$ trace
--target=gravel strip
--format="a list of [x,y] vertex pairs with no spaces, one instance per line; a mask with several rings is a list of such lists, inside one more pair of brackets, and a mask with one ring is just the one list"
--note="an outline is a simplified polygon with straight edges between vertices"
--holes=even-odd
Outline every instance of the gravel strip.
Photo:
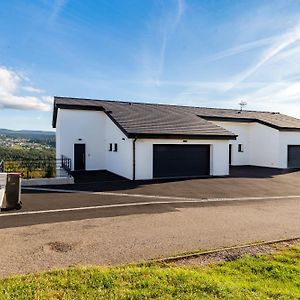
[[184,266],[189,265],[193,266],[206,265],[223,262],[235,260],[247,254],[248,255],[254,256],[262,254],[267,254],[279,249],[285,248],[291,246],[300,245],[300,238],[294,240],[274,243],[271,244],[257,245],[241,248],[229,249],[217,251],[213,253],[202,253],[204,254],[199,253],[199,256],[188,257],[177,260],[174,260],[174,263],[179,266]]

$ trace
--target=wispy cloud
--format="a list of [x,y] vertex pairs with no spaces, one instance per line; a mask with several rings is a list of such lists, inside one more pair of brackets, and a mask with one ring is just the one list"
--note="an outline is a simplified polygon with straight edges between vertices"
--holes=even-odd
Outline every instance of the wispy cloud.
[[66,5],[68,1],[69,0],[54,0],[53,6],[52,9],[49,20],[50,20],[50,24],[51,23],[55,22],[61,12]]
[[155,30],[153,33],[153,38],[156,39],[158,35],[158,40],[155,44],[159,45],[159,47],[154,49],[152,53],[149,53],[149,48],[147,45],[147,53],[142,55],[143,59],[143,66],[148,74],[149,80],[151,81],[155,81],[156,85],[160,85],[161,78],[164,72],[165,60],[168,44],[169,40],[174,33],[178,27],[181,21],[184,14],[185,8],[185,0],[176,0],[176,6],[174,10],[168,8],[162,19],[155,25],[151,23],[150,29],[151,31]]
[[177,0],[177,13],[173,26],[175,29],[178,26],[184,13],[185,7],[185,0]]
[[299,23],[288,32],[282,35],[277,39],[274,42],[264,53],[256,64],[248,69],[237,76],[237,78],[231,88],[233,88],[248,78],[252,75],[259,69],[281,52],[296,42],[300,40],[300,23]]
[[21,89],[27,92],[34,93],[42,93],[45,92],[41,89],[36,88],[31,86],[22,86]]
[[[270,36],[266,38],[260,39],[221,51],[205,57],[196,63],[208,62],[212,63],[219,60],[223,60],[221,64],[223,63],[227,64],[226,58],[238,56],[237,55],[243,53],[247,56],[246,52],[255,49],[259,58],[252,66],[234,76],[225,77],[215,81],[194,81],[182,82],[180,91],[172,98],[181,103],[187,103],[193,105],[200,105],[223,107],[237,107],[238,102],[242,99],[247,100],[249,109],[276,111],[300,117],[300,107],[299,103],[300,87],[300,74],[299,69],[296,63],[300,58],[300,23],[283,34]],[[166,85],[171,83],[166,82],[161,82]]]
[[27,93],[31,89],[31,92],[35,92],[38,90],[26,86],[27,80],[20,74],[16,72],[4,67],[0,67],[0,108],[6,108],[22,110],[34,110],[49,111],[51,108],[52,98],[48,96],[43,95],[39,97],[34,96],[30,95],[25,96],[17,93],[21,90],[27,89]]
[[202,60],[206,62],[211,62],[215,61],[240,54],[257,48],[272,44],[278,37],[270,37],[266,38],[260,39],[254,41],[242,44],[235,47],[230,48],[211,55],[204,57]]
[[[300,118],[299,96],[300,92],[300,81],[296,82],[286,82],[282,81],[280,82],[275,82],[265,83],[262,87],[256,86],[249,90],[245,89],[242,94],[241,92],[230,100],[237,104],[240,99],[246,99],[249,104],[249,109],[265,110],[270,111],[276,111]],[[241,83],[242,87],[245,83]]]
[[168,41],[170,37],[174,32],[180,23],[181,20],[184,13],[185,5],[185,0],[177,0],[177,9],[175,17],[173,15],[170,17],[170,21],[168,23],[163,25],[163,31],[161,43],[160,54],[159,64],[158,69],[157,83],[159,86],[160,82],[160,78],[162,75],[164,70],[165,58],[167,47]]

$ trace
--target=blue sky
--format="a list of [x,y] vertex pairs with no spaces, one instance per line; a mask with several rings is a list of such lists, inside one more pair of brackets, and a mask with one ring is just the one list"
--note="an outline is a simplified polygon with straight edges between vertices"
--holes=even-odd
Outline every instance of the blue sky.
[[104,99],[140,101],[214,107],[237,108],[241,100],[248,101],[247,109],[276,111],[300,117],[300,0],[248,0],[96,0],[5,0],[0,3],[0,128],[51,130],[52,101],[54,95]]

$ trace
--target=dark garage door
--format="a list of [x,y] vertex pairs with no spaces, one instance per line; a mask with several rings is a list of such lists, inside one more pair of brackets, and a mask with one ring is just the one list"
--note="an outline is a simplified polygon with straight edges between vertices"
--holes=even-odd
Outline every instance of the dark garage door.
[[288,148],[288,167],[291,168],[300,168],[300,145],[289,145]]
[[174,177],[181,177],[198,176],[209,175],[210,171],[210,145],[153,145],[153,178]]

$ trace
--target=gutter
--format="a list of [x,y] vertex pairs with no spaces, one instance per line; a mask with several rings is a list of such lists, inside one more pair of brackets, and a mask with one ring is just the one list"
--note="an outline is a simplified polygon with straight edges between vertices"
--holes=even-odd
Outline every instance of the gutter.
[[133,140],[133,181],[135,181],[136,173],[136,142],[137,138],[135,137]]
[[203,135],[196,135],[180,134],[176,134],[150,133],[129,133],[127,138],[132,138],[151,139],[183,139],[196,140],[194,139],[209,140],[213,139],[216,140],[235,140],[238,136],[233,134],[231,135],[212,135],[214,134],[207,135],[201,134]]

